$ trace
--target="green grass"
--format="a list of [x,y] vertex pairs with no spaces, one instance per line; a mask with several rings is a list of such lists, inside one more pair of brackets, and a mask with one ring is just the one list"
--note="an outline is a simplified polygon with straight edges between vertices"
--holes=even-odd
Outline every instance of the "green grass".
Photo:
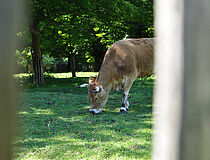
[[15,75],[19,85],[24,89],[19,93],[18,112],[18,132],[14,142],[15,150],[15,160],[31,159],[35,160],[42,159],[82,159],[91,160],[95,159],[99,160],[103,159],[114,160],[131,160],[140,159],[144,160],[151,159],[152,129],[152,106],[153,84],[154,77],[150,77],[143,79],[137,79],[133,85],[129,94],[130,108],[129,112],[126,114],[119,113],[121,102],[121,92],[111,92],[109,99],[102,113],[98,115],[91,115],[88,110],[89,103],[86,88],[76,88],[76,86],[88,81],[88,77],[97,75],[97,73],[92,72],[88,73],[78,73],[78,78],[72,78],[70,73],[54,74],[48,74],[45,79],[47,85],[40,87],[34,87],[31,82],[31,76],[26,74],[21,74]]

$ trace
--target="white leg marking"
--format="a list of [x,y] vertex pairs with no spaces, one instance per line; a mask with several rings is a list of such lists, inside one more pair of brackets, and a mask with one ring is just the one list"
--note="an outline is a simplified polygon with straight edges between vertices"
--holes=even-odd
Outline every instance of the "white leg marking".
[[127,108],[125,107],[121,107],[120,110],[121,112],[126,111],[127,111]]
[[128,94],[128,92],[124,92],[123,94],[124,94],[122,98],[122,103],[126,106],[124,107],[128,109],[129,107]]
[[120,110],[121,112],[126,111],[128,111],[130,105],[128,99],[128,95],[134,79],[133,80],[131,79],[128,80],[128,77],[126,77],[124,84],[123,90],[125,91],[122,93],[122,106]]
[[89,109],[90,112],[94,112],[96,114],[100,113],[101,111],[102,113],[102,109],[97,109],[99,110],[95,109]]
[[125,107],[128,109],[130,105],[128,99],[127,99],[125,103]]

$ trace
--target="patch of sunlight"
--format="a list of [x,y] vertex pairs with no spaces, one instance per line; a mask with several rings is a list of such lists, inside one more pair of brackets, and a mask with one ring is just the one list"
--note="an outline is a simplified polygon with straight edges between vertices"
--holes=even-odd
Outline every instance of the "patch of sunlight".
[[[97,77],[98,73],[99,72],[76,72],[76,77]],[[52,76],[56,78],[68,78],[72,77],[72,73],[70,72],[66,73],[49,73],[50,76]]]
[[76,121],[77,122],[81,120],[81,116],[75,116],[67,118],[61,117],[62,116],[58,117],[58,119],[63,121],[66,122],[75,122]]
[[49,73],[49,75],[54,77],[57,78],[68,78],[72,77],[72,75],[69,71],[69,73]]
[[154,74],[146,78],[148,79],[152,79],[152,80],[156,79],[156,75]]
[[43,109],[31,108],[34,110],[34,114],[41,115],[39,114],[47,115],[51,115],[54,113],[49,109]]
[[[66,72],[68,73],[49,73],[45,74],[47,73],[44,74],[47,75],[57,78],[70,78],[72,77],[72,73],[70,72]],[[98,73],[99,72],[76,72],[76,77],[97,77]],[[31,74],[33,73],[21,73],[17,74],[12,75],[16,78],[26,78],[33,75]]]
[[145,107],[153,107],[153,105],[151,104],[149,105],[145,105]]
[[24,115],[25,115],[30,113],[25,111],[21,111],[17,114]]
[[16,78],[23,78],[28,77],[32,75],[32,73],[21,73],[17,74],[12,75]]
[[70,119],[59,116],[58,119],[64,121],[64,122],[68,122],[69,120]]
[[75,76],[80,77],[97,77],[98,73],[99,72],[79,72],[75,74],[77,75]]
[[143,128],[139,129],[135,129],[133,132],[135,134],[141,134],[139,135],[143,134],[149,136],[151,134],[152,134],[153,131],[149,128]]
[[85,109],[89,109],[91,107],[89,106],[84,106]]
[[22,160],[39,160],[40,159],[36,154],[36,152],[33,152],[31,151],[27,153],[23,156],[24,157],[20,159]]
[[[48,147],[52,146],[54,142],[60,142],[60,146],[64,145],[68,144],[67,145],[71,144],[80,145],[85,145],[86,143],[90,143],[90,141],[88,140],[77,138],[67,135],[58,135],[56,136],[44,139],[43,142],[45,142],[49,145],[45,145],[47,146],[45,147],[49,146]],[[96,144],[100,143],[100,139],[99,141],[95,140],[95,141],[91,143],[96,143]],[[49,142],[51,143],[48,143]]]
[[[102,135],[109,136],[110,136],[110,138],[114,137],[114,133],[115,134],[117,133],[115,131],[107,130],[101,130],[96,133],[98,133]],[[109,126],[113,126],[111,123]],[[106,126],[108,126],[107,124]],[[103,126],[103,125],[102,124],[102,126]]]
[[[54,137],[51,137],[45,140],[47,141],[51,140],[52,141],[64,141],[66,144],[66,142],[71,143],[77,143],[78,141],[79,140],[73,137],[71,137],[64,135],[58,135]],[[84,143],[82,140],[81,141]]]

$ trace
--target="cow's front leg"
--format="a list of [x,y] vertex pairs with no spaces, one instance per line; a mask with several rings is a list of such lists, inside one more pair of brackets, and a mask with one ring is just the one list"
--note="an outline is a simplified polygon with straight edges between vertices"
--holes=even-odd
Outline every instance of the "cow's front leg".
[[129,92],[127,91],[126,93],[125,90],[122,94],[122,105],[120,109],[120,112],[123,113],[127,112],[129,108],[129,104],[128,97]]
[[122,105],[120,109],[121,114],[122,113],[126,113],[128,110],[130,105],[128,99],[128,95],[131,87],[135,79],[136,78],[132,78],[129,80],[126,79],[124,85],[122,95]]

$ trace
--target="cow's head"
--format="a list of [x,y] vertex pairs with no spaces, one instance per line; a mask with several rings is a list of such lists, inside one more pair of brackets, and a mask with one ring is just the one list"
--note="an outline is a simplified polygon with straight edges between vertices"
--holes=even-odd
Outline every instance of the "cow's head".
[[101,86],[96,80],[95,82],[95,78],[89,78],[89,83],[87,84],[88,83],[78,86],[79,87],[87,87],[88,89],[88,95],[90,102],[90,109],[89,111],[94,114],[98,114],[98,113],[102,112],[102,109],[105,105],[108,98],[108,96],[103,88],[102,84]]

